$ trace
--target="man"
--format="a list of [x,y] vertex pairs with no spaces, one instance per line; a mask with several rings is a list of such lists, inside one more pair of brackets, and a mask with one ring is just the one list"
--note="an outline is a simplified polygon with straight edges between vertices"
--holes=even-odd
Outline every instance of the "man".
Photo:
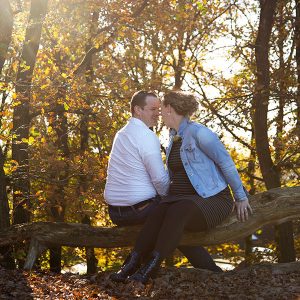
[[[108,209],[111,220],[116,224],[120,226],[143,224],[147,217],[158,204],[161,196],[167,195],[169,185],[169,178],[168,173],[165,169],[162,161],[160,149],[160,143],[154,132],[148,128],[156,125],[159,117],[160,105],[160,101],[153,92],[139,91],[134,94],[131,100],[131,109],[132,117],[129,121],[116,135],[113,144],[108,166],[106,186],[105,185],[104,198],[108,205]],[[201,247],[180,246],[179,249],[189,260],[194,267],[203,268],[218,271],[222,270],[211,260],[207,264],[207,252]],[[124,281],[127,274],[124,272],[120,274],[115,273],[112,279],[116,281]]]
[[108,166],[106,186],[105,185],[104,198],[108,204],[109,214],[113,222],[118,225],[131,225],[143,223],[150,212],[157,204],[160,198],[159,195],[166,195],[169,187],[169,177],[167,172],[164,167],[161,156],[159,140],[153,131],[148,128],[157,125],[159,116],[160,102],[154,93],[139,91],[133,95],[131,102],[131,109],[132,117],[129,121],[116,135],[113,144]]

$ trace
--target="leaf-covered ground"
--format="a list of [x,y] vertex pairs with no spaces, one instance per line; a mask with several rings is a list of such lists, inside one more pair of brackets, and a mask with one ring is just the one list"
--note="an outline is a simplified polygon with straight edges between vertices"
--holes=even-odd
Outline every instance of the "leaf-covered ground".
[[58,275],[47,272],[25,272],[17,270],[11,271],[0,268],[0,299],[18,299],[22,300],[35,299],[137,299],[209,299],[300,299],[300,269],[294,266],[291,270],[288,268],[277,270],[262,266],[257,266],[242,270],[226,272],[222,274],[217,274],[201,270],[181,268],[171,268],[167,269],[163,268],[159,273],[157,278],[145,286],[141,284],[115,284],[108,279],[110,272],[103,272],[93,276],[89,276],[69,274],[62,274]]

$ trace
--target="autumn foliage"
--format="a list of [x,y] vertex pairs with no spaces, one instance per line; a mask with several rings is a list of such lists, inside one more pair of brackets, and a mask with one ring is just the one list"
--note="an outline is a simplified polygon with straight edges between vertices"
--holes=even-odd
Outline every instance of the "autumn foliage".
[[[0,1],[0,178],[0,230],[13,224],[33,221],[90,222],[94,225],[111,225],[103,198],[107,163],[114,135],[129,119],[129,100],[133,92],[140,89],[153,90],[160,93],[173,88],[193,91],[200,99],[200,108],[194,118],[218,132],[236,162],[243,181],[252,194],[274,187],[267,185],[268,177],[258,156],[260,149],[255,133],[260,121],[265,124],[269,156],[265,157],[277,179],[277,186],[299,186],[300,166],[300,117],[299,84],[300,80],[299,1],[274,1],[274,14],[271,24],[270,39],[266,44],[268,55],[269,85],[262,84],[258,81],[257,38],[264,1],[161,0],[155,1],[132,0],[120,1],[36,0],[16,1]],[[112,264],[110,258],[119,255],[105,250],[97,250],[96,256],[100,262],[107,266]],[[255,112],[260,100],[260,93],[267,96],[262,104],[267,106],[266,119],[255,118]],[[75,262],[86,255],[80,250],[69,251],[64,249],[64,261]],[[13,254],[21,267],[24,251],[22,247]],[[295,233],[299,234],[299,224],[295,222]],[[9,249],[3,249],[3,255],[10,253]],[[156,131],[164,132],[161,124]],[[160,138],[165,144],[165,135]]]

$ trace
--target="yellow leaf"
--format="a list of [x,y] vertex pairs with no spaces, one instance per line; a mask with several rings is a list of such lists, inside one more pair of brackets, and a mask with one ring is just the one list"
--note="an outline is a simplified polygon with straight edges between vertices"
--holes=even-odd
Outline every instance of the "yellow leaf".
[[34,143],[35,139],[31,136],[30,135],[28,142],[29,145],[32,145]]
[[64,108],[67,112],[69,109],[69,108],[68,104],[64,102],[63,106],[64,104]]
[[15,101],[17,102],[13,102],[12,107],[15,107],[20,105],[21,103],[21,101]]

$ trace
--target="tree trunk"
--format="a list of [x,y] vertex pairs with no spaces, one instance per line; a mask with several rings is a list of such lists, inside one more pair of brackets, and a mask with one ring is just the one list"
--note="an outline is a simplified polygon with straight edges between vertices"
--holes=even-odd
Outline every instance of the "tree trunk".
[[297,105],[296,112],[297,119],[296,128],[298,139],[300,142],[300,2],[299,0],[295,0],[296,8],[295,30],[295,34],[294,36],[296,48],[296,55],[297,75],[297,86],[296,105]]
[[[70,152],[68,144],[68,125],[67,118],[65,115],[65,110],[63,104],[66,98],[66,85],[64,84],[58,88],[56,109],[54,110],[59,113],[56,113],[54,121],[52,125],[57,135],[56,146],[59,151],[57,152],[62,154],[57,155],[62,155],[64,160],[65,164],[63,169],[58,171],[58,169],[52,170],[54,178],[59,172],[59,174],[56,186],[54,188],[54,192],[52,196],[52,205],[51,210],[57,212],[52,215],[53,220],[57,222],[64,222],[65,208],[65,190],[68,184],[69,170],[69,160]],[[50,248],[50,271],[57,273],[61,273],[61,258],[62,250],[60,246],[55,246]],[[57,61],[61,60],[61,56],[58,51],[57,57]]]
[[[0,148],[0,231],[5,229],[9,227],[10,226],[9,209],[7,192],[6,187],[6,176],[4,172],[4,165],[6,157],[2,150],[1,146]],[[12,251],[11,246],[3,246],[5,247],[0,247],[0,253],[3,257],[0,261],[0,265],[6,268],[13,269],[15,266],[14,261],[12,257]]]
[[[248,185],[250,186],[250,190],[249,191],[250,195],[254,195],[256,191],[255,187],[254,176],[251,176],[255,174],[255,160],[256,156],[254,148],[254,133],[252,130],[251,141],[251,146],[253,147],[250,152],[250,155],[248,164],[247,171],[250,176],[249,176],[248,177]],[[246,265],[250,265],[252,261],[252,253],[253,247],[252,238],[252,234],[251,234],[245,238],[245,263]]]
[[[261,5],[261,9],[259,27],[257,35],[255,52],[257,71],[257,79],[256,88],[253,100],[254,108],[254,121],[256,145],[257,154],[261,170],[266,187],[269,189],[280,187],[280,174],[272,160],[269,143],[268,134],[267,118],[270,89],[269,58],[269,44],[274,18],[277,1],[273,0],[265,1],[260,1]],[[292,229],[289,224],[277,226],[277,241],[279,253],[279,262],[295,261],[295,252],[292,240],[286,238],[291,235],[290,229]]]
[[272,28],[276,5],[277,0],[272,0],[268,1],[261,1],[261,10],[259,27],[256,42],[255,54],[257,69],[257,79],[256,88],[253,101],[254,101],[254,121],[256,145],[257,154],[262,174],[266,185],[268,189],[278,187],[280,186],[280,179],[272,160],[269,144],[267,120],[268,106],[270,91],[269,57],[268,59],[269,49],[269,42]]
[[[89,149],[89,114],[83,114],[80,125],[80,150],[81,160],[84,161],[85,154]],[[87,274],[92,274],[96,273],[97,269],[97,260],[94,252],[94,248],[86,247],[85,249],[86,253],[87,265]],[[90,30],[90,36],[88,42],[86,46],[86,51],[92,47],[92,40],[96,33],[98,25],[99,12],[93,12],[91,21]],[[87,177],[83,168],[81,168],[79,178],[79,185],[78,189],[79,191],[79,195],[83,195],[84,198],[88,188]],[[86,64],[85,76],[87,85],[93,83],[93,72],[92,57],[90,56],[87,61]],[[91,225],[90,217],[86,214],[84,214],[81,223]],[[90,105],[89,97],[87,97],[86,105],[89,109]]]
[[[10,227],[6,230],[0,232],[0,246],[12,244],[25,240],[31,239],[31,250],[29,254],[30,259],[26,264],[27,267],[31,268],[35,260],[43,249],[50,247],[62,245],[76,247],[99,247],[103,248],[126,247],[133,245],[140,230],[140,227],[132,226],[122,228],[94,227],[77,223],[76,224],[66,223],[36,223],[16,225]],[[240,239],[250,234],[265,225],[294,219],[300,216],[300,187],[295,187],[291,188],[279,188],[270,190],[250,197],[250,202],[254,212],[249,218],[247,222],[242,223],[238,221],[234,213],[224,222],[216,228],[206,232],[185,232],[180,244],[185,245],[210,245],[223,243]]]
[[12,32],[13,26],[13,13],[10,5],[9,0],[1,0],[0,5],[0,75],[6,58],[8,47],[11,41]]
[[0,230],[1,230],[10,226],[8,200],[6,188],[6,177],[4,171],[4,169],[5,157],[1,147],[0,148]]
[[[2,0],[0,3],[0,75],[1,75],[4,64],[6,58],[8,47],[11,41],[12,32],[13,26],[13,13],[10,4],[8,0]],[[10,226],[9,207],[8,203],[7,188],[7,179],[4,170],[4,165],[6,158],[6,154],[4,153],[1,144],[0,149],[0,231]],[[14,264],[10,254],[11,252],[9,247],[0,247],[0,253],[3,257],[1,265],[11,268],[15,265]],[[1,113],[3,110],[3,106],[6,97],[5,92],[2,92],[2,96]],[[0,119],[0,128],[2,125],[2,116]]]
[[[41,36],[42,24],[46,14],[47,4],[47,0],[32,0],[28,24],[26,31],[20,63],[17,76],[16,90],[17,96],[17,104],[14,108],[13,117],[13,130],[12,153],[12,158],[17,164],[17,168],[13,175],[13,223],[16,224],[29,222],[30,218],[30,211],[31,207],[30,202],[29,162],[28,147],[30,120],[29,110],[30,102],[31,83]],[[23,259],[18,260],[19,269],[23,267]]]
[[14,107],[13,120],[13,134],[12,155],[12,159],[16,161],[19,166],[14,174],[13,188],[14,194],[14,216],[13,220],[14,224],[29,222],[30,218],[30,200],[29,198],[30,192],[28,154],[28,144],[30,120],[29,112],[30,98],[30,87],[41,36],[42,24],[46,14],[47,4],[47,0],[32,0],[28,24],[26,31],[25,39],[22,52],[20,65],[17,76],[17,83],[16,88],[18,105]]
[[[284,30],[284,25],[285,27],[284,20],[283,11],[285,3],[283,1],[279,1],[278,6],[278,21],[277,25],[278,37],[279,61],[279,69],[278,76],[276,79],[279,87],[277,91],[278,93],[278,97],[279,101],[278,106],[278,111],[276,119],[276,137],[274,141],[275,153],[275,161],[276,163],[281,159],[284,146],[282,142],[282,138],[284,127],[283,125],[284,121],[284,116],[285,98],[287,94],[287,89],[285,79],[286,81],[286,69],[284,59],[284,41],[286,37]],[[281,171],[279,167],[277,167],[277,171],[281,178]]]
[[[284,41],[286,37],[284,27],[285,26],[283,13],[285,4],[287,4],[283,1],[279,1],[278,10],[278,31],[279,37],[278,41],[279,55],[279,76],[278,80],[279,84],[279,91],[278,100],[279,98],[278,112],[276,120],[276,137],[274,142],[275,152],[275,159],[276,163],[279,162],[283,154],[284,144],[283,146],[282,138],[284,127],[283,125],[284,121],[284,115],[285,99],[287,94],[286,79],[286,69],[284,59]],[[293,230],[293,222],[287,222],[282,224],[275,226],[275,237],[278,247],[278,262],[286,262],[295,261],[296,256],[294,247]],[[281,178],[281,168],[277,166],[276,170]]]
[[[5,61],[9,44],[10,44],[11,40],[13,25],[13,13],[10,4],[8,0],[2,0],[0,3],[0,76],[2,71]],[[0,231],[10,226],[10,221],[8,200],[7,191],[7,179],[4,170],[4,165],[6,158],[6,154],[4,150],[4,153],[1,145],[0,148]],[[7,268],[14,268],[14,262],[11,255],[12,251],[10,246],[0,247],[0,253],[3,258],[1,259],[0,264]],[[3,110],[3,105],[7,96],[5,92],[2,92],[2,96],[1,113]],[[2,116],[0,119],[0,128],[2,125]]]
[[[0,3],[0,74],[1,76],[3,66],[5,61],[8,47],[11,40],[13,24],[13,14],[8,0],[2,0]],[[0,149],[0,230],[1,230],[10,226],[9,211],[7,192],[6,190],[7,186],[6,178],[4,170],[4,166],[6,157],[1,144]],[[3,112],[4,108],[4,104],[7,97],[6,93],[2,91],[1,108],[0,112]],[[0,119],[0,128],[2,125],[2,116]]]
[[[96,259],[95,252],[93,247],[85,247],[87,263],[87,274],[95,274],[97,271],[97,266],[98,260]],[[91,222],[89,216],[85,215],[81,222],[84,224],[91,225]]]

